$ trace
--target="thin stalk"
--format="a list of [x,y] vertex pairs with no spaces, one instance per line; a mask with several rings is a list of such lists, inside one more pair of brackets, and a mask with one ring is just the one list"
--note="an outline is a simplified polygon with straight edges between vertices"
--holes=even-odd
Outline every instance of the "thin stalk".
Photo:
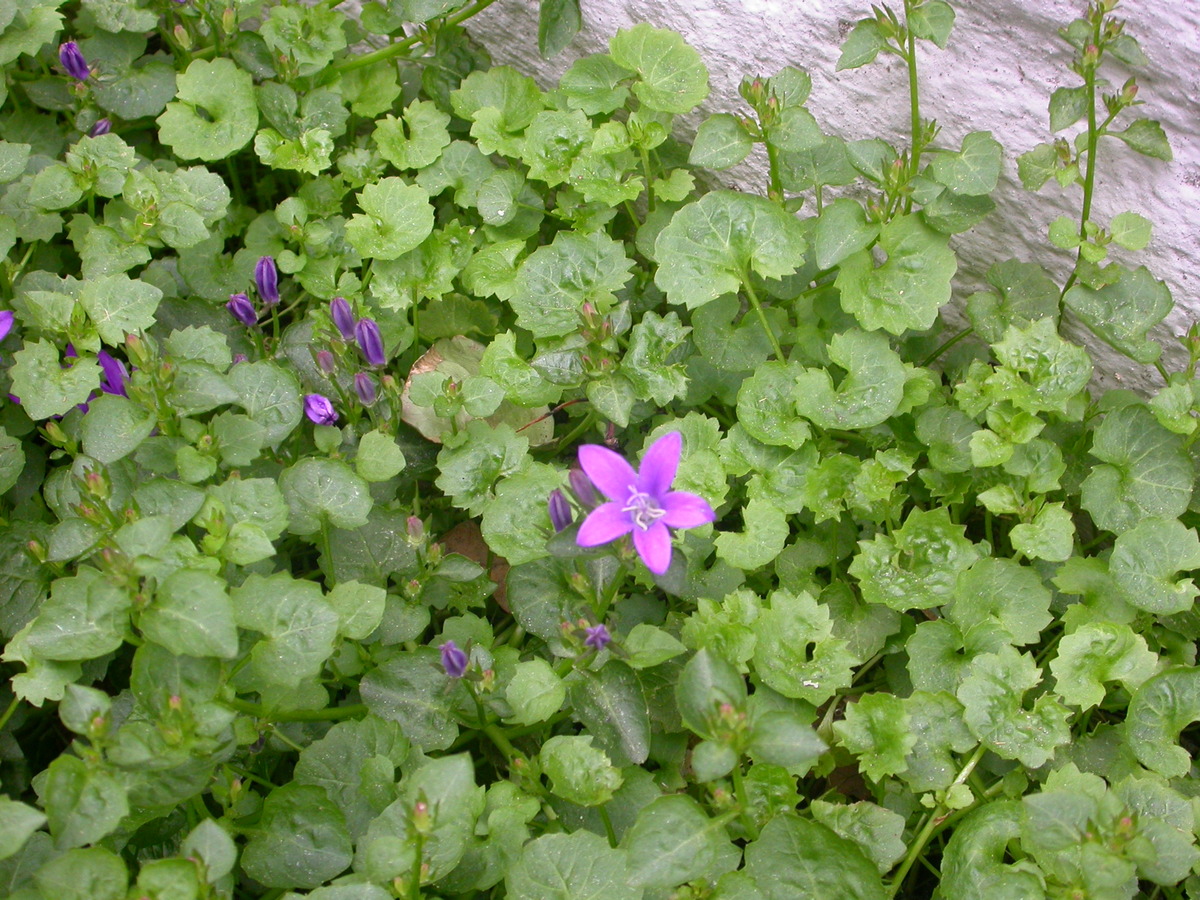
[[[398,57],[417,44],[424,43],[426,36],[422,31],[387,46],[351,59],[345,59],[331,67],[333,71],[343,72],[366,67]],[[468,19],[490,6],[496,0],[475,0],[477,1],[445,19],[445,25],[454,26]]]
[[950,348],[963,339],[973,333],[973,328],[969,326],[944,342],[918,365],[922,368],[927,368]]
[[19,704],[19,698],[14,696],[8,707],[7,707],[2,715],[0,715],[0,731],[2,731],[7,724],[9,720],[15,712]]
[[[911,141],[911,174],[916,175],[918,171],[922,149],[922,136],[920,116],[919,89],[915,36],[908,22],[911,6],[910,0],[905,0],[906,28],[906,51],[903,55],[907,66],[909,86]],[[912,198],[910,194],[905,201],[904,211],[909,214],[912,209]]]
[[[785,199],[778,151],[768,140],[765,144],[767,150],[769,169],[769,189],[768,194],[769,198],[783,205]],[[819,190],[818,192],[818,214],[820,210]]]
[[740,765],[735,765],[731,773],[736,797],[739,807],[739,816],[743,825],[750,836],[751,840],[757,840],[759,836],[759,830],[751,818],[747,792],[745,787]]
[[618,842],[610,816],[605,805],[598,806],[598,812],[605,829],[607,838],[611,848],[617,848]]
[[752,284],[749,271],[743,273],[742,279],[747,296],[771,344],[776,358],[780,361],[785,361],[783,350],[766,317],[762,306]]
[[[1100,132],[1097,121],[1097,88],[1096,73],[1098,66],[1098,60],[1093,64],[1085,66],[1084,76],[1087,99],[1087,139],[1086,152],[1087,156],[1083,188],[1083,198],[1080,217],[1079,236],[1082,242],[1086,235],[1086,225],[1089,220],[1094,194],[1096,163],[1096,151]],[[1077,280],[1080,263],[1083,261],[1082,246],[1077,252],[1076,265],[1065,283],[1060,300],[1060,313],[1062,308],[1062,298]],[[1097,16],[1093,29],[1093,44],[1100,46],[1101,37],[1100,33],[1103,17]]]

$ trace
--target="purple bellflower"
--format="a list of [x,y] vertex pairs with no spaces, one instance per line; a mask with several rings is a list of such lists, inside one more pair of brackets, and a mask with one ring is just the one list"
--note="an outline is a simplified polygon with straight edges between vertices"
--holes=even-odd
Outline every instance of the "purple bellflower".
[[667,571],[673,556],[669,528],[690,528],[713,522],[716,514],[702,497],[689,492],[670,490],[676,475],[682,447],[682,435],[678,432],[669,432],[652,444],[643,456],[640,472],[635,470],[622,456],[600,445],[582,445],[578,452],[579,462],[589,479],[608,500],[592,511],[582,523],[576,539],[579,546],[591,547],[610,542],[631,533],[635,550],[651,572],[661,575]]
[[108,134],[111,130],[112,124],[110,120],[106,118],[101,118],[92,126],[87,135],[92,138]]
[[451,640],[441,644],[439,648],[442,666],[448,676],[452,678],[462,678],[466,671],[469,661],[467,654]]
[[371,406],[376,401],[377,395],[376,387],[373,379],[367,373],[359,372],[354,377],[354,389],[361,403],[365,406]]
[[561,489],[555,489],[550,493],[548,501],[548,510],[550,519],[556,533],[560,532],[569,527],[572,522],[573,518],[570,506]]
[[572,468],[569,473],[569,484],[572,492],[581,504],[590,508],[596,504],[597,498],[593,485],[584,472],[577,468]]
[[333,323],[345,340],[349,342],[355,340],[355,329],[356,321],[351,307],[348,301],[341,297],[335,297],[330,302],[330,313]]
[[236,320],[248,327],[254,327],[257,323],[257,313],[253,304],[245,293],[230,294],[230,301],[226,305],[227,309]]
[[304,396],[304,411],[309,420],[318,425],[334,425],[338,419],[338,415],[330,400],[321,394],[309,394]]
[[59,52],[60,63],[67,74],[71,77],[82,82],[88,80],[91,73],[87,62],[75,41],[69,41],[60,45]]
[[123,363],[104,350],[100,350],[97,355],[97,360],[103,372],[103,377],[100,387],[104,393],[127,396],[126,386],[129,376],[128,370]]
[[598,652],[604,649],[611,641],[611,635],[604,624],[600,624],[589,627],[584,630],[585,635],[584,642],[585,645],[592,648]]
[[381,367],[387,363],[381,333],[375,321],[369,318],[364,318],[359,320],[355,326],[355,336],[365,359],[370,366]]
[[14,312],[7,310],[0,310],[0,341],[3,341],[11,331],[14,323]]
[[274,259],[270,256],[264,256],[259,259],[255,267],[255,283],[259,296],[265,304],[269,306],[277,304],[280,299],[278,287],[278,273]]

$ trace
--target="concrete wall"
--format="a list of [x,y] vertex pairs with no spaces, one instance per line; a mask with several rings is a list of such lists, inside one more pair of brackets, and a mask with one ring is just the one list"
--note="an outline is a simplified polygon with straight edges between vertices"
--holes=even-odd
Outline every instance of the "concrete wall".
[[[707,113],[745,110],[736,88],[744,75],[771,75],[787,63],[805,68],[814,79],[808,106],[826,131],[851,139],[883,137],[903,147],[908,129],[908,94],[901,61],[889,55],[862,69],[834,72],[843,37],[869,10],[869,0],[583,0],[585,28],[557,58],[545,62],[536,53],[537,3],[532,0],[500,0],[471,22],[471,32],[487,46],[497,64],[511,64],[549,86],[577,57],[607,50],[607,41],[618,29],[642,22],[679,31],[701,54],[709,68],[711,93],[702,110]],[[1068,270],[1074,255],[1050,247],[1045,239],[1047,224],[1061,214],[1078,217],[1080,190],[1061,191],[1053,182],[1036,195],[1023,191],[1017,178],[1015,156],[1050,138],[1046,105],[1053,88],[1080,83],[1067,67],[1072,52],[1056,30],[1084,12],[1085,0],[951,0],[958,18],[946,52],[922,42],[920,73],[923,116],[939,120],[944,145],[956,147],[966,132],[989,129],[1007,150],[996,213],[973,231],[953,238],[962,268],[956,282],[956,298],[966,298],[991,262],[1011,258],[1040,262],[1057,275]],[[1200,1],[1190,0],[1126,0],[1117,9],[1151,61],[1137,73],[1141,114],[1161,121],[1176,157],[1169,163],[1142,157],[1113,140],[1102,146],[1093,218],[1103,223],[1128,208],[1147,216],[1156,226],[1150,247],[1134,255],[1115,250],[1114,258],[1133,265],[1144,264],[1170,287],[1178,307],[1155,334],[1172,361],[1181,356],[1173,336],[1184,332],[1200,308],[1200,215]],[[1090,342],[1104,382],[1152,389],[1159,377]],[[731,186],[765,192],[765,163],[759,156],[721,174]],[[1105,73],[1116,89],[1131,73],[1111,59]],[[684,122],[684,128],[694,131],[700,116]]]

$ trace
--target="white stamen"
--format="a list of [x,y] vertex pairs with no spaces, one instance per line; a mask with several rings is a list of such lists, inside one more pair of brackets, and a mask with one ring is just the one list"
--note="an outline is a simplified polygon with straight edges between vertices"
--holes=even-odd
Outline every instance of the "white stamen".
[[638,492],[635,487],[631,487],[629,499],[626,506],[622,508],[622,512],[630,513],[634,525],[643,531],[647,531],[654,523],[665,514],[665,510],[659,507],[655,501],[649,494]]

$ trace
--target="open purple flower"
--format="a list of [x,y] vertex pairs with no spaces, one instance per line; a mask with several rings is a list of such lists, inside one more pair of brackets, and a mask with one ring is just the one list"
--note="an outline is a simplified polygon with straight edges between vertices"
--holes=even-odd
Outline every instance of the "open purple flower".
[[78,81],[86,81],[90,76],[90,69],[87,62],[75,41],[69,41],[60,45],[59,52],[60,63],[67,74]]
[[0,342],[10,333],[14,323],[14,313],[9,310],[0,310]]
[[364,357],[370,366],[380,367],[386,365],[386,358],[381,333],[376,322],[368,317],[359,320],[355,326],[355,335]]
[[257,312],[249,298],[244,292],[230,295],[226,308],[237,321],[248,327],[254,327],[257,323]]
[[255,282],[259,296],[266,305],[270,306],[278,303],[280,299],[278,287],[278,273],[274,259],[270,256],[264,256],[259,259],[255,267]]
[[466,671],[469,661],[467,654],[452,641],[447,641],[439,646],[442,665],[447,675],[453,678],[462,678]]
[[594,626],[589,627],[584,630],[584,644],[598,652],[606,647],[611,641],[611,635],[604,624],[599,624]]
[[304,411],[309,420],[318,425],[334,425],[338,419],[338,415],[331,402],[327,397],[319,394],[309,394],[304,396]]
[[104,350],[100,350],[97,355],[97,360],[102,370],[104,376],[100,386],[103,393],[127,396],[126,384],[129,377],[128,369],[123,363]]
[[678,432],[669,432],[653,443],[643,456],[640,472],[636,471],[622,456],[600,445],[582,445],[578,452],[579,462],[589,479],[609,501],[594,509],[582,523],[576,540],[580,546],[590,547],[611,542],[631,532],[635,550],[652,573],[664,574],[670,565],[672,550],[669,528],[692,528],[715,521],[715,512],[701,496],[688,492],[670,490],[676,475],[682,447],[682,435]]
[[341,297],[334,297],[330,302],[330,313],[332,322],[346,341],[355,341],[355,327],[356,321],[351,307],[348,301]]

